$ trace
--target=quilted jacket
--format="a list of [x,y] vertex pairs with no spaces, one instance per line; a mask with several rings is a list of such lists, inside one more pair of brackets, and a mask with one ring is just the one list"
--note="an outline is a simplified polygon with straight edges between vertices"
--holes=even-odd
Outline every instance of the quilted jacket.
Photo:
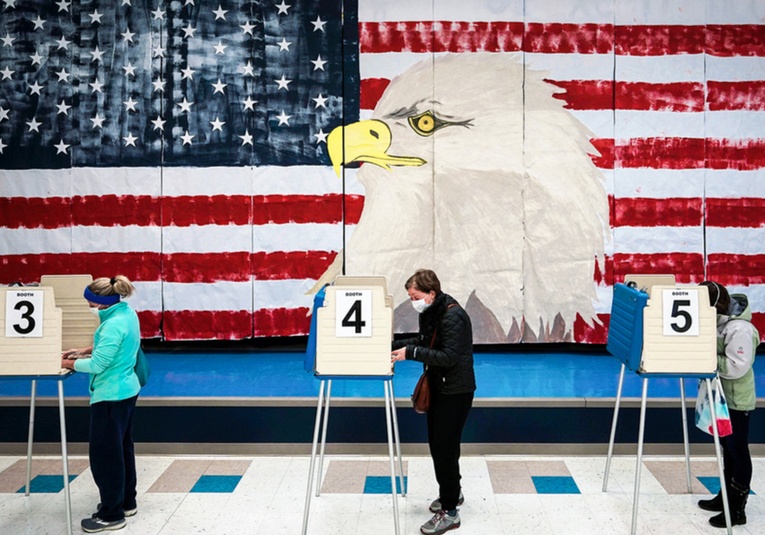
[[471,321],[464,309],[450,295],[440,292],[429,307],[419,315],[419,335],[415,338],[396,341],[393,345],[394,349],[406,346],[406,359],[421,362],[428,367],[428,374],[431,390],[444,395],[474,392],[476,387],[473,365],[472,345],[473,345]]

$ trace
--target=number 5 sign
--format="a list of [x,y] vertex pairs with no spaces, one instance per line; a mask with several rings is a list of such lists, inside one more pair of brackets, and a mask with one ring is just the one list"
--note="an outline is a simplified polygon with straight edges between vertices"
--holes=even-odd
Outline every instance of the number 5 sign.
[[663,313],[662,320],[664,336],[699,336],[699,306],[698,289],[680,289],[663,289]]
[[337,337],[372,337],[372,290],[343,290],[336,293],[336,309],[335,324]]
[[24,290],[22,291],[10,291],[6,293],[5,328],[5,337],[43,337],[43,291],[35,290]]

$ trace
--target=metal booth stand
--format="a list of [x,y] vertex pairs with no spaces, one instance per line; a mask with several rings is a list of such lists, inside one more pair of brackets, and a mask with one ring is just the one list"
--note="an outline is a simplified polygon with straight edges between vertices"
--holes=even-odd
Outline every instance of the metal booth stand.
[[[387,295],[384,277],[338,277],[334,285],[326,287],[315,295],[304,367],[320,381],[303,520],[302,534],[307,533],[314,479],[316,477],[315,497],[320,497],[320,491],[333,380],[377,380],[383,383],[393,511],[396,535],[400,533],[395,457],[398,456],[399,483],[402,497],[406,496],[403,477],[403,467],[393,385],[393,372],[390,361],[393,311],[391,297]],[[321,439],[318,468],[315,464],[321,426]]]
[[[650,378],[678,378],[680,383],[682,419],[686,468],[687,490],[692,493],[684,378],[704,379],[709,390],[712,377],[716,377],[716,311],[709,304],[708,293],[705,287],[675,287],[673,276],[670,285],[649,285],[648,292],[621,283],[615,284],[607,348],[609,352],[621,362],[621,366],[611,430],[602,491],[606,493],[622,391],[625,369],[633,370],[642,380],[642,390],[634,489],[631,534],[636,532],[642,462],[648,382]],[[732,533],[717,426],[713,425],[715,448],[728,535]],[[711,404],[712,420],[715,422],[714,405]]]

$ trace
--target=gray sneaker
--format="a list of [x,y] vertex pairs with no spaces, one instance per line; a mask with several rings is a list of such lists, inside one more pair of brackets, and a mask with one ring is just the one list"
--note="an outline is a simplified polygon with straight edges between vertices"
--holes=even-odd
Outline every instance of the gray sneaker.
[[[429,508],[430,512],[435,513],[442,509],[441,505],[440,498],[435,500],[430,504]],[[458,506],[461,506],[464,502],[464,496],[461,490],[458,501]]]
[[126,520],[124,518],[116,521],[106,521],[95,515],[92,516],[92,517],[82,520],[81,525],[82,530],[88,533],[96,533],[109,530],[118,530],[124,528],[126,524]]
[[461,523],[458,511],[454,516],[448,515],[445,511],[439,510],[429,521],[422,525],[420,529],[421,533],[428,535],[438,535],[446,532],[450,530],[459,528]]

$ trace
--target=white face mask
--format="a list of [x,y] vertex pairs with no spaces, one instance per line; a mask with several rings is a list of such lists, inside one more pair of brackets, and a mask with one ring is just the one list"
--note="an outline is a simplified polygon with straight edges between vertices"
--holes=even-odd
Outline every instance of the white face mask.
[[97,317],[101,317],[99,315],[99,309],[96,307],[93,307],[89,308],[90,313]]
[[418,313],[422,313],[423,312],[428,308],[429,308],[431,304],[426,302],[424,298],[423,299],[415,300],[416,301],[411,301],[413,307]]

